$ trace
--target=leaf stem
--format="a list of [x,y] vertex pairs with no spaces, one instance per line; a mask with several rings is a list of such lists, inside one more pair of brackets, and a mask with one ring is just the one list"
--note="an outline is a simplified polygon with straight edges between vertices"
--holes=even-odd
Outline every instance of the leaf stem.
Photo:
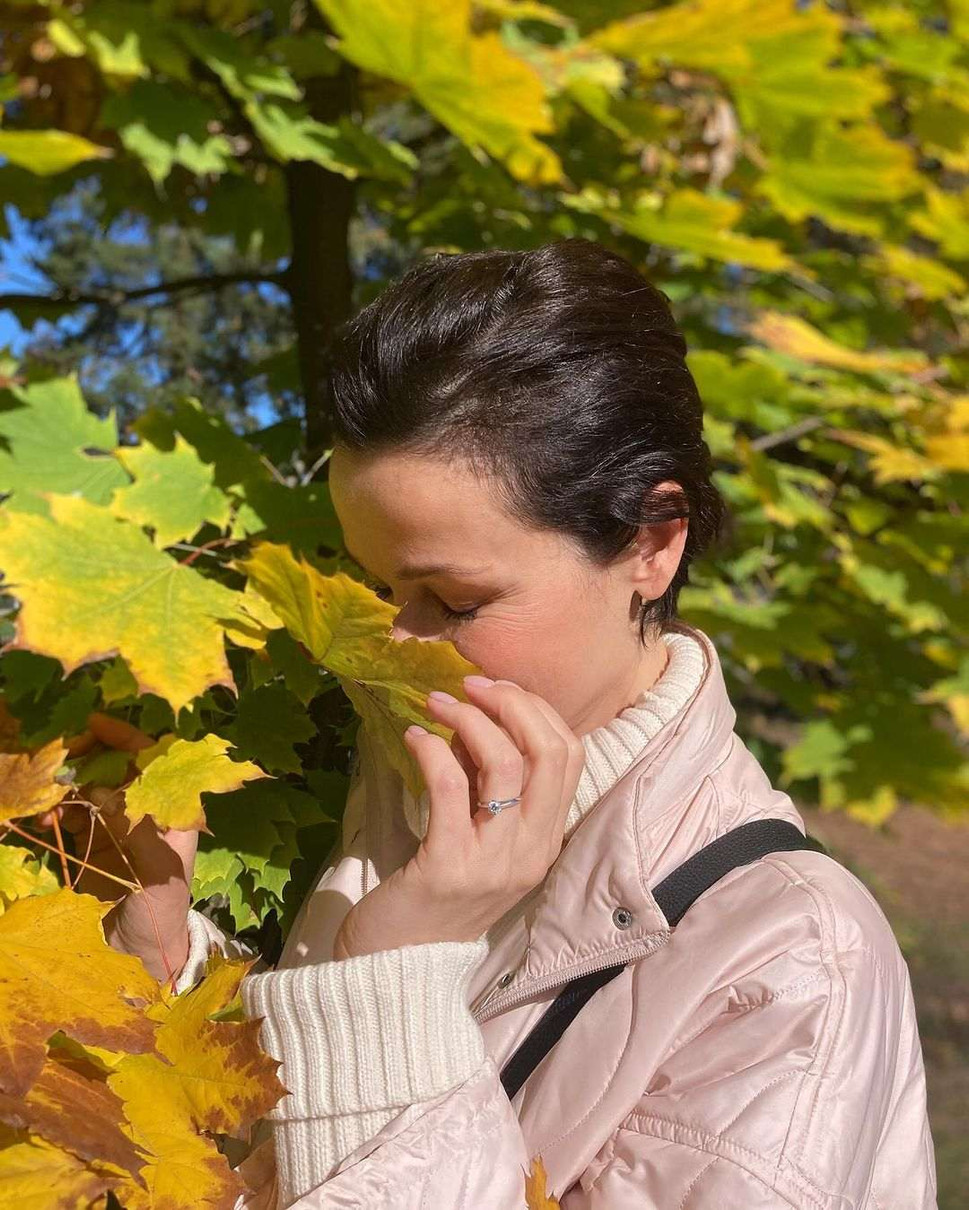
[[12,832],[30,842],[38,845],[52,852],[61,854],[68,862],[73,862],[80,866],[119,884],[132,891],[139,889],[135,884],[101,869],[68,853],[20,828],[10,821],[4,821],[3,826],[6,830]]
[[185,558],[179,561],[180,565],[187,566],[191,564],[198,555],[211,549],[218,546],[239,544],[241,540],[236,538],[224,537],[219,537],[194,548],[190,554]]
[[66,859],[67,855],[59,819],[56,811],[52,816],[52,825],[55,837],[57,850],[60,857],[63,878],[65,886],[72,886],[69,866]]

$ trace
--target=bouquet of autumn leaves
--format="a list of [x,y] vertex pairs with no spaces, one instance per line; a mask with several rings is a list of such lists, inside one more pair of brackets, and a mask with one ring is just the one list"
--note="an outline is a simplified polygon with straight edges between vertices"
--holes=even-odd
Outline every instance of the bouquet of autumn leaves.
[[[192,898],[229,930],[265,942],[268,924],[282,935],[338,832],[347,786],[347,751],[361,719],[415,796],[423,785],[401,736],[412,721],[451,737],[422,710],[426,693],[437,686],[460,694],[463,675],[476,671],[449,643],[391,639],[394,611],[353,574],[325,488],[281,473],[257,440],[246,440],[190,402],[140,418],[136,443],[120,444],[114,421],[90,414],[74,379],[30,383],[8,378],[0,386],[0,642],[0,1207],[231,1208],[244,1185],[225,1155],[284,1093],[275,1062],[258,1048],[258,1022],[245,1021],[236,993],[249,963],[213,958],[202,982],[178,996],[104,941],[103,920],[118,897],[139,887],[118,836],[140,825],[201,831]],[[57,819],[87,812],[88,828],[68,830]],[[109,826],[103,806],[110,799],[125,818]]]

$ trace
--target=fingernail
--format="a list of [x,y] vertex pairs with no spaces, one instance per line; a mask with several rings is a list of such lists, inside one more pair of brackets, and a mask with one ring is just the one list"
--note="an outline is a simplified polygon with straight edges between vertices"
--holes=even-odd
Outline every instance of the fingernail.
[[464,678],[465,685],[481,687],[490,687],[495,683],[492,679],[476,675],[471,675]]
[[435,690],[428,693],[428,698],[444,702],[453,703],[459,700],[447,692]]
[[427,730],[423,727],[415,724],[408,727],[405,732],[405,735],[412,736],[428,734]]

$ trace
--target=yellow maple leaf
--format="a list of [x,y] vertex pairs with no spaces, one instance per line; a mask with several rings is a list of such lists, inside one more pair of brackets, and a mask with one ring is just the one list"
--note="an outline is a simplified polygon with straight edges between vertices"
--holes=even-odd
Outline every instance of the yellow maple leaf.
[[0,820],[36,815],[49,810],[61,801],[69,787],[54,781],[54,776],[67,757],[67,748],[60,739],[55,739],[34,752],[22,753],[0,753]]
[[154,1025],[141,1009],[159,999],[159,988],[138,959],[116,952],[105,944],[100,921],[112,905],[64,888],[55,894],[22,899],[12,904],[0,918],[0,1090],[23,1096],[38,1077],[46,1058],[46,1042],[56,1030],[85,1044],[140,1054],[153,1049]]
[[11,163],[20,166],[37,175],[45,176],[60,173],[86,160],[109,158],[114,154],[110,148],[98,145],[78,135],[58,129],[40,130],[5,130],[0,133],[0,154]]
[[196,742],[166,736],[151,748],[141,749],[135,761],[144,772],[125,789],[126,813],[133,826],[148,814],[163,828],[207,830],[201,796],[203,792],[224,793],[237,789],[246,781],[272,776],[250,761],[233,761],[226,754],[233,744],[211,733]]
[[525,1185],[526,1203],[530,1210],[559,1210],[560,1203],[546,1192],[547,1175],[541,1155],[534,1157],[531,1171],[526,1177]]
[[231,1003],[251,963],[228,961],[217,955],[210,959],[208,976],[193,990],[176,997],[168,996],[149,1011],[158,1024],[156,1039],[158,1054],[125,1056],[108,1078],[109,1087],[122,1098],[132,1138],[150,1157],[143,1174],[148,1190],[125,1186],[123,1201],[128,1210],[186,1210],[231,1207],[243,1185],[207,1133],[216,1132],[238,1137],[273,1106],[285,1092],[275,1073],[278,1063],[258,1048],[259,1021],[212,1021],[211,1016]]
[[0,1122],[28,1131],[55,1146],[62,1147],[88,1163],[126,1175],[141,1184],[140,1172],[146,1159],[122,1129],[124,1120],[121,1100],[107,1085],[97,1068],[92,1064],[69,1058],[50,1057],[45,1064],[38,1078],[24,1098],[0,1092]]
[[0,510],[0,562],[10,590],[22,605],[16,617],[16,637],[5,649],[29,649],[59,659],[67,672],[87,662],[122,655],[141,693],[153,692],[169,701],[175,712],[211,685],[219,683],[236,690],[223,643],[226,630],[234,622],[251,627],[251,618],[241,610],[241,595],[157,550],[140,527],[119,519],[107,509],[79,497],[45,494],[51,515]]
[[536,185],[561,179],[561,161],[552,149],[534,137],[537,132],[550,132],[554,126],[541,75],[531,64],[516,56],[497,32],[472,33],[471,0],[454,0],[442,5],[407,5],[395,0],[315,0],[340,37],[339,53],[365,70],[396,81],[411,89],[420,102],[472,149],[481,148],[503,161],[515,177]]
[[30,896],[47,894],[56,891],[60,884],[51,870],[41,864],[34,853],[29,850],[6,843],[0,843],[0,915],[16,900]]
[[283,623],[269,604],[247,580],[239,602],[240,618],[226,623],[226,633],[236,645],[244,646],[254,650],[264,648],[270,631],[284,627]]
[[73,1210],[94,1205],[106,1192],[120,1185],[119,1174],[113,1170],[88,1165],[71,1151],[49,1143],[41,1137],[0,1124],[0,1206],[28,1210]]
[[927,364],[927,356],[916,350],[882,350],[858,351],[839,344],[811,325],[798,317],[775,311],[765,310],[749,326],[748,331],[753,337],[769,347],[804,361],[856,372],[883,372],[910,373],[924,369]]
[[831,428],[826,431],[826,435],[870,453],[870,466],[876,483],[880,485],[889,482],[911,480],[928,481],[938,476],[939,468],[916,450],[899,446],[878,435],[857,431]]
[[342,572],[326,575],[282,544],[258,543],[250,557],[233,563],[268,601],[294,639],[302,643],[313,660],[335,674],[376,743],[416,798],[423,790],[423,778],[402,737],[408,725],[417,723],[449,740],[454,732],[426,714],[424,703],[430,690],[441,689],[464,701],[463,676],[482,672],[447,641],[423,641],[415,637],[397,642],[389,632],[398,610],[377,597],[370,588]]

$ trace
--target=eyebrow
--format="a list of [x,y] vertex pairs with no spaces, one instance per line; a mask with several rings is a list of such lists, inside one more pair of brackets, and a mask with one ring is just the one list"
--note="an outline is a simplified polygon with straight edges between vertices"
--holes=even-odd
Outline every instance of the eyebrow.
[[[473,576],[480,573],[481,569],[476,570],[449,563],[439,564],[405,565],[399,569],[399,575],[402,580],[414,580],[422,578],[428,578],[440,574],[450,574],[460,576]],[[366,565],[345,546],[346,552],[358,565],[366,570]]]

